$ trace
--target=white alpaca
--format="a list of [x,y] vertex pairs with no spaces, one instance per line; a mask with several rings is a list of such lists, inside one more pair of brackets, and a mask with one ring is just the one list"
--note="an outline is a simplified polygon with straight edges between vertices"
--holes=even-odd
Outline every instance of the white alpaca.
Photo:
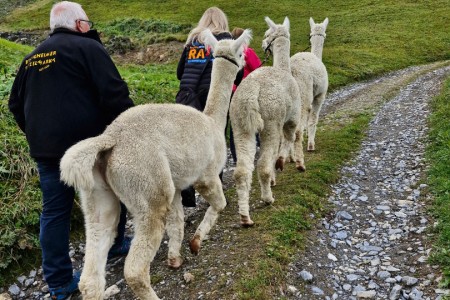
[[290,66],[290,49],[289,21],[286,17],[282,25],[277,25],[266,16],[265,20],[270,28],[266,32],[263,47],[272,51],[274,59],[274,66],[258,68],[242,81],[235,93],[231,102],[230,111],[230,118],[234,134],[237,156],[237,163],[234,175],[239,202],[240,224],[245,227],[251,226],[254,224],[249,215],[249,196],[256,149],[255,140],[255,134],[259,132],[261,143],[260,157],[257,163],[258,176],[261,188],[261,199],[270,205],[274,200],[270,186],[275,184],[275,177],[274,166],[279,153],[279,147],[282,137],[288,143],[292,143],[295,139],[295,133],[300,117],[301,102],[297,84],[291,73]]
[[160,245],[167,217],[167,231],[169,238],[168,265],[177,268],[182,264],[180,250],[184,232],[184,215],[180,191],[193,184],[198,192],[211,204],[189,244],[193,254],[198,254],[201,242],[216,221],[219,213],[226,205],[219,174],[225,165],[226,157],[226,147],[224,132],[233,82],[239,69],[244,63],[242,52],[252,35],[248,29],[238,40],[222,40],[218,42],[209,30],[205,34],[205,43],[211,46],[215,56],[209,93],[204,113],[187,106],[171,104],[149,104],[134,107],[121,114],[100,136],[84,140],[71,147],[61,160],[61,179],[79,191],[84,214],[87,240],[84,266],[79,286],[84,299],[103,299],[105,284],[105,269],[108,250],[112,244],[120,212],[119,199],[124,203],[133,216],[135,227],[135,235],[125,262],[124,273],[127,282],[141,300],[159,299],[150,284],[150,265]]
[[[327,92],[328,86],[328,76],[326,68],[322,61],[322,56],[324,41],[326,36],[325,31],[328,24],[328,18],[325,19],[323,23],[315,24],[313,19],[310,18],[311,33],[310,34],[311,52],[301,52],[297,53],[291,57],[291,71],[299,86],[303,101],[302,114],[302,121],[296,135],[295,152],[299,151],[302,146],[302,135],[306,126],[308,129],[308,142],[307,151],[315,151],[315,137],[319,114]],[[297,165],[302,162],[296,162]]]

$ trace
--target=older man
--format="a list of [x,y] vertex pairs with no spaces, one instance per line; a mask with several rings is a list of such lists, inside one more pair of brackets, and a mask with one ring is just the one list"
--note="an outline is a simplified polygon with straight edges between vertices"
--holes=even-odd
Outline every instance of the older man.
[[[127,85],[123,80],[110,57],[103,47],[96,31],[91,29],[93,25],[79,3],[64,1],[54,5],[50,14],[50,36],[23,60],[13,85],[9,102],[9,107],[19,126],[25,134],[30,147],[30,154],[37,163],[43,197],[43,209],[40,219],[40,240],[42,249],[44,277],[47,282],[52,299],[66,299],[78,289],[79,272],[73,272],[69,251],[70,216],[74,200],[75,190],[60,182],[59,161],[68,148],[79,141],[99,134],[121,113],[133,105]],[[126,208],[122,205],[121,217],[118,221],[118,234],[114,244],[110,251],[110,256],[126,254],[130,246],[130,238],[124,237],[126,218]]]

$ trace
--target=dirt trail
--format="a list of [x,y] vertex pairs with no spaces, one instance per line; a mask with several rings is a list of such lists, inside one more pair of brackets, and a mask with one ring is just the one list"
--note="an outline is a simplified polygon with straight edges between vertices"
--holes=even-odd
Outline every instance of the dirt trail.
[[357,156],[342,169],[342,178],[333,188],[329,201],[335,205],[332,213],[317,223],[305,250],[291,266],[287,280],[290,299],[439,299],[449,291],[438,288],[440,274],[438,266],[430,266],[426,261],[431,249],[432,235],[428,233],[433,222],[426,212],[425,206],[430,197],[427,193],[424,154],[426,145],[428,108],[429,100],[438,94],[443,82],[450,74],[450,66],[430,72],[429,67],[415,67],[395,73],[367,84],[360,84],[346,88],[331,95],[329,104],[324,111],[328,113],[326,118],[333,117],[330,111],[345,115],[361,110],[373,109],[373,104],[380,103],[400,87],[400,91],[394,98],[383,104],[370,124],[368,133]]
[[[419,247],[414,246],[412,251],[422,251],[419,256],[426,256],[426,235],[422,235],[417,232],[429,222],[427,216],[422,217],[428,222],[421,221],[423,196],[421,189],[417,200],[418,206],[414,210],[414,223],[408,227],[408,231],[392,231],[396,244],[405,245],[401,249],[391,248],[381,251],[377,248],[369,248],[377,245],[378,232],[384,226],[377,221],[377,217],[384,218],[383,222],[400,219],[405,215],[409,216],[409,210],[396,215],[401,210],[390,206],[383,202],[378,204],[372,203],[372,197],[380,196],[384,193],[370,195],[366,189],[374,190],[378,183],[383,183],[385,178],[372,178],[368,181],[375,186],[365,186],[363,182],[353,184],[346,173],[365,171],[363,167],[352,168],[353,161],[343,171],[343,187],[336,186],[330,200],[335,202],[336,211],[346,211],[337,218],[318,220],[316,229],[310,233],[309,243],[305,252],[299,253],[299,258],[290,265],[290,272],[286,276],[286,284],[273,299],[288,297],[294,299],[356,299],[358,292],[376,291],[372,299],[385,299],[386,293],[380,291],[358,270],[364,265],[380,268],[375,271],[375,276],[389,266],[386,262],[388,256],[393,267],[398,267],[396,255],[401,251],[411,252],[406,246],[407,242],[421,243]],[[220,216],[218,223],[205,243],[199,256],[192,256],[189,252],[188,241],[203,216],[207,206],[203,201],[195,208],[186,210],[187,219],[183,252],[185,256],[184,264],[180,270],[171,270],[166,267],[167,247],[167,239],[165,238],[151,266],[151,272],[154,289],[161,299],[239,299],[238,294],[229,293],[230,288],[240,277],[233,271],[239,266],[246,265],[246,259],[238,248],[251,247],[254,240],[248,230],[244,230],[237,225],[236,205],[230,204]],[[421,126],[425,134],[426,129],[422,122],[414,122],[419,116],[409,114],[413,109],[416,99],[420,101],[423,112],[427,112],[426,102],[437,93],[444,77],[450,75],[449,62],[409,68],[388,74],[377,79],[348,86],[329,95],[323,108],[320,122],[324,123],[363,111],[376,112],[387,99],[391,99],[402,89],[412,89],[408,84],[419,78],[419,87],[413,87],[417,92],[402,96],[411,108],[406,109],[407,105],[400,102],[391,104],[390,110],[394,111],[395,126],[387,127],[395,130],[404,131],[402,120],[403,108],[411,123],[407,123],[407,127]],[[8,294],[14,299],[40,299],[48,297],[46,284],[42,281],[42,270],[35,270],[30,274],[26,274],[12,285]],[[123,268],[124,258],[119,258],[109,262],[107,266],[107,286],[110,299],[135,299],[123,278]],[[341,270],[337,264],[341,261],[351,260],[357,244],[359,250],[377,251],[379,258],[379,263],[374,255],[355,266],[346,266]],[[414,264],[415,272],[406,272],[416,276],[423,285],[425,276],[432,273],[437,275],[429,279],[429,286],[434,288],[438,271],[422,270],[423,263]],[[72,254],[75,268],[81,269],[84,250],[83,243],[74,243]],[[353,232],[351,222],[355,223],[358,218],[364,218],[366,210],[375,222],[370,230],[358,223],[359,233]],[[353,211],[348,203],[342,208],[343,199],[354,197],[361,200],[354,201],[362,211]],[[225,173],[225,186],[232,186],[232,168],[229,164]],[[299,273],[304,270],[313,276],[312,283],[303,280]],[[400,291],[411,297],[415,283]],[[184,276],[187,272],[195,276],[193,283],[186,283]],[[374,152],[382,150],[373,149],[366,154],[364,161],[370,162]],[[422,159],[417,159],[420,172],[414,176],[422,178],[423,164]],[[392,130],[384,129],[379,133],[387,136],[381,138],[385,142]],[[410,165],[402,158],[394,161],[405,168]],[[382,176],[386,175],[367,172],[361,177]],[[333,271],[342,270],[338,276],[343,279],[336,282]],[[408,140],[414,148],[415,136],[412,132]],[[389,286],[402,285],[402,280],[407,276],[402,274],[400,283],[391,282]],[[367,231],[368,245],[363,242],[364,235],[363,231]],[[377,279],[373,281],[382,289],[384,283]],[[429,85],[420,89],[420,78]],[[351,275],[350,288],[346,285],[347,275]],[[339,188],[345,196],[337,201]],[[369,136],[362,148],[372,144]],[[395,109],[402,105],[402,109],[396,116]],[[395,272],[390,268],[392,274],[389,278],[395,279]],[[388,189],[394,185],[390,183],[382,187]],[[417,187],[412,187],[410,192],[413,196]],[[418,140],[423,143],[422,135],[418,135]],[[385,152],[397,150],[389,149],[381,149]],[[132,231],[132,225],[130,221],[128,230]],[[383,257],[382,251],[390,254]],[[408,234],[414,235],[413,242]],[[362,194],[355,191],[367,191]],[[395,199],[402,200],[396,194]],[[395,234],[400,235],[398,241]],[[352,219],[347,220],[349,214]]]

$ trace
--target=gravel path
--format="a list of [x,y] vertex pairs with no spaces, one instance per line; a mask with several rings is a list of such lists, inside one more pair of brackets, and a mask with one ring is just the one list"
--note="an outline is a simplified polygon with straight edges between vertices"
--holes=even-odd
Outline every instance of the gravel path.
[[[424,159],[425,144],[428,129],[426,120],[429,114],[428,101],[438,94],[443,81],[450,73],[450,67],[445,67],[422,76],[402,89],[394,99],[383,105],[370,124],[368,135],[362,145],[358,155],[342,169],[342,178],[333,188],[329,201],[334,204],[335,210],[318,224],[316,231],[311,234],[310,244],[297,262],[292,264],[288,277],[290,298],[297,299],[441,299],[442,295],[449,292],[438,288],[439,274],[438,267],[427,264],[427,258],[430,252],[431,235],[429,229],[434,223],[426,213],[425,205],[428,199],[425,178],[426,165]],[[333,106],[333,97],[338,101],[343,101],[354,93],[359,93],[365,85],[358,85],[342,90],[331,96],[329,104]]]
[[[442,64],[434,64],[426,66],[414,67],[391,73],[374,80],[349,86],[329,95],[323,108],[320,123],[362,111],[376,112],[383,105],[372,121],[368,134],[357,157],[343,168],[341,181],[333,187],[333,191],[329,199],[334,205],[335,211],[330,213],[327,218],[317,222],[317,228],[312,231],[305,251],[299,253],[298,260],[291,264],[286,279],[288,295],[281,295],[277,298],[303,299],[438,299],[445,291],[437,289],[439,270],[425,262],[430,249],[428,228],[433,222],[425,213],[424,206],[427,199],[427,186],[423,183],[426,166],[423,159],[427,129],[428,101],[437,94],[444,78],[450,74],[450,67]],[[186,263],[180,271],[169,270],[166,266],[167,240],[163,242],[152,264],[152,276],[163,278],[154,288],[162,299],[237,299],[234,295],[227,295],[227,286],[238,278],[233,278],[235,241],[242,232],[235,225],[235,212],[230,216],[222,215],[207,248],[199,257],[186,256]],[[7,290],[0,289],[0,300],[11,299],[49,299],[48,288],[42,278],[42,271],[38,269],[19,277]],[[107,293],[111,299],[135,299],[123,278],[123,257],[107,262]],[[207,204],[200,202],[197,208],[186,209],[187,221],[185,237],[190,237],[196,226],[191,226],[203,216]],[[85,244],[77,242],[72,245],[72,258],[75,269],[81,269]],[[196,295],[186,287],[186,275],[204,270],[203,279],[195,279]],[[221,297],[210,294],[211,286],[223,279]],[[226,188],[232,185],[232,169],[229,164],[224,175]],[[397,94],[396,98],[384,104],[385,100]],[[133,224],[129,221],[129,232]]]

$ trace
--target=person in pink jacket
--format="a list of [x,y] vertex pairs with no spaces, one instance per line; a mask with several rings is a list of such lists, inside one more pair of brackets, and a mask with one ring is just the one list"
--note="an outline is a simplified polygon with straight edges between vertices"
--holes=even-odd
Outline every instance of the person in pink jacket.
[[[258,56],[252,48],[248,47],[244,51],[245,63],[243,78],[247,77],[250,73],[256,69],[261,66],[261,62]],[[234,162],[236,163],[237,158],[236,157],[236,153],[235,148],[232,128],[230,123],[230,149],[232,156]],[[241,28],[235,27],[231,32],[233,39],[238,39],[245,30]],[[233,85],[233,95],[236,90],[238,86]],[[259,145],[259,139],[257,135],[256,140]]]
[[[261,62],[255,51],[252,48],[248,47],[245,50],[244,54],[245,58],[245,64],[243,78],[247,77],[250,73],[256,69],[261,66]],[[244,31],[244,29],[235,27],[237,28],[234,28],[232,32],[231,32],[233,39],[236,39],[240,37],[240,36]],[[233,84],[233,91],[234,93],[237,87],[238,86],[234,85]]]

